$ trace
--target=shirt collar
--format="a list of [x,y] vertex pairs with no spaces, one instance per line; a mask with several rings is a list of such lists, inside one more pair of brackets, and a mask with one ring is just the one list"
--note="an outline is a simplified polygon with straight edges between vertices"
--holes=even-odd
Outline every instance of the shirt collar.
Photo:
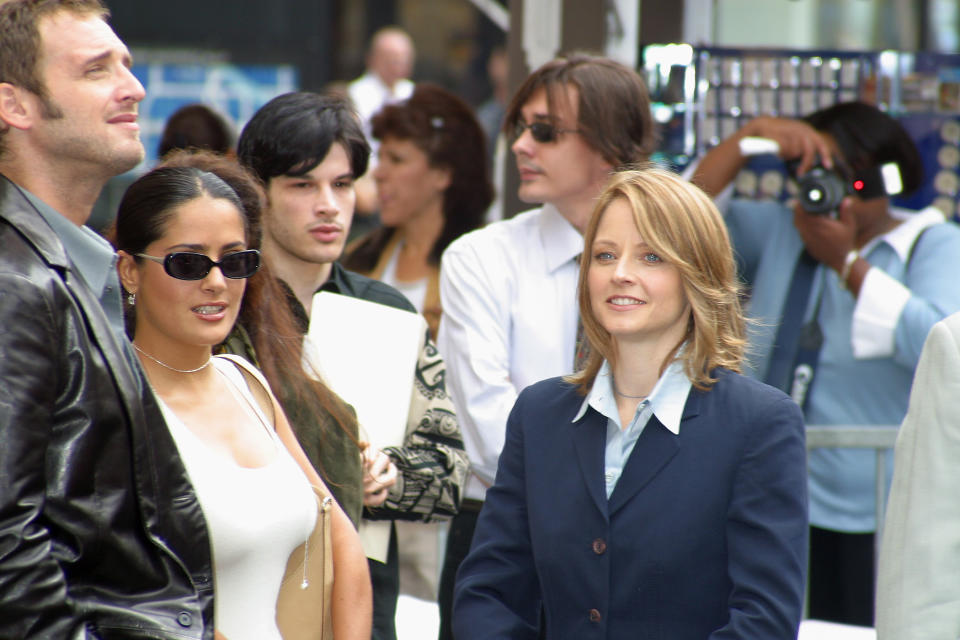
[[544,204],[539,219],[540,237],[544,252],[547,270],[551,273],[557,269],[567,264],[583,252],[583,238],[579,231],[550,204]]
[[86,225],[78,226],[69,220],[35,195],[22,187],[16,186],[32,204],[57,235],[74,265],[92,291],[99,296],[103,290],[112,271],[115,267],[116,254],[109,243]]
[[930,206],[920,211],[915,211],[899,208],[891,208],[891,215],[902,222],[892,230],[875,238],[864,247],[862,253],[868,251],[881,242],[885,242],[893,248],[903,263],[907,262],[911,251],[919,234],[928,227],[945,221],[944,215],[938,208]]
[[397,81],[392,89],[378,74],[372,71],[366,73],[367,77],[371,80],[382,94],[390,99],[395,99],[402,90],[402,86],[405,79],[401,79]]
[[[680,424],[688,395],[692,385],[683,370],[682,361],[674,360],[660,378],[648,398],[653,413],[664,426],[675,435],[679,435]],[[611,372],[608,362],[604,361],[588,394],[572,422],[578,422],[585,414],[589,406],[609,419],[613,419],[618,425],[620,421],[613,389]]]
[[349,295],[350,289],[349,285],[346,280],[344,274],[345,270],[338,261],[331,262],[331,269],[326,281],[317,288],[316,292],[324,291],[341,294]]

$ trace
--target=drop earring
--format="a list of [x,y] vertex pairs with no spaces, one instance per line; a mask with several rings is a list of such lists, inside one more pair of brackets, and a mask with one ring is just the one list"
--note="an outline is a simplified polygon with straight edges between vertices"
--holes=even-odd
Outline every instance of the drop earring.
[[135,306],[136,302],[136,294],[131,292],[128,296],[127,301],[130,306]]

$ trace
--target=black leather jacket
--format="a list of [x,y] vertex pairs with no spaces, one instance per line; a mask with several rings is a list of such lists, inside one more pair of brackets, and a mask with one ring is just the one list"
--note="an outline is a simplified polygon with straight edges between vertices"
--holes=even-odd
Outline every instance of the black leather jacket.
[[74,269],[55,233],[14,186],[0,175],[0,638],[72,639],[77,638],[213,638],[212,558],[203,514],[155,400],[140,371],[124,353],[95,296]]

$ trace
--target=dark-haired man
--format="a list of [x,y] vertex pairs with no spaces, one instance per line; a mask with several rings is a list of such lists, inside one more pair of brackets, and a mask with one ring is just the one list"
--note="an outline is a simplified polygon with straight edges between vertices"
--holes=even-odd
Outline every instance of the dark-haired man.
[[593,209],[595,200],[613,170],[646,160],[653,148],[654,128],[647,91],[636,72],[609,59],[575,54],[549,62],[530,75],[513,98],[504,120],[520,174],[519,196],[523,201],[543,206],[466,235],[451,244],[443,256],[440,285],[443,308],[438,343],[448,362],[450,389],[456,404],[472,469],[462,510],[452,523],[440,586],[441,638],[450,638],[450,610],[455,572],[470,546],[477,515],[487,487],[492,484],[505,434],[506,419],[520,390],[532,382],[573,371],[578,320],[576,299],[577,257],[583,250],[582,234]]
[[[923,164],[911,137],[900,123],[871,104],[850,102],[833,105],[800,119],[762,117],[754,120],[705,155],[694,177],[709,193],[721,194],[747,160],[740,141],[756,137],[776,140],[782,159],[799,161],[804,170],[820,162],[837,174],[845,195],[834,210],[820,211],[816,200],[800,198],[792,207],[776,201],[731,200],[723,209],[743,278],[752,289],[748,313],[756,322],[750,337],[752,356],[745,372],[791,394],[803,409],[808,425],[897,425],[907,412],[911,383],[924,341],[933,325],[960,307],[960,291],[953,275],[960,271],[960,231],[932,206],[916,212],[892,206],[891,195],[913,193],[924,183]],[[815,618],[864,626],[873,626],[876,511],[875,453],[866,449],[824,448],[809,452],[810,543],[809,616]],[[889,481],[893,461],[890,455],[887,468]]]
[[[245,127],[238,142],[238,158],[264,182],[268,198],[263,220],[262,252],[273,270],[290,290],[290,301],[306,332],[310,320],[314,295],[323,290],[415,312],[413,305],[393,287],[348,271],[338,263],[351,224],[355,203],[354,181],[366,171],[370,150],[356,115],[343,99],[305,92],[280,95],[260,109]],[[412,396],[403,446],[366,452],[363,504],[365,518],[388,520],[433,521],[450,517],[458,511],[468,466],[452,403],[446,392],[444,362],[426,332],[414,375]],[[395,639],[394,619],[399,588],[395,531],[385,563],[369,561],[374,590],[374,639]],[[363,353],[363,344],[357,344],[358,366],[377,366]],[[359,518],[359,499],[355,509],[344,505],[356,523]],[[312,434],[298,432],[298,437],[311,438]]]
[[0,638],[213,638],[212,561],[202,512],[161,414],[124,337],[120,296],[112,248],[84,225],[106,180],[139,164],[144,154],[137,123],[137,106],[144,96],[143,88],[130,71],[130,53],[106,23],[107,9],[97,0],[5,0],[0,7],[0,239]]

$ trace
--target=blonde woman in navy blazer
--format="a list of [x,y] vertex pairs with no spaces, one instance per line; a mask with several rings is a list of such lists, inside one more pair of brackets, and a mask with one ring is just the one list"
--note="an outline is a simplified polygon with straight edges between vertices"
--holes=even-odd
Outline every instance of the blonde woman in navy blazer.
[[771,640],[796,638],[802,610],[808,530],[804,433],[800,410],[785,394],[739,374],[746,338],[733,257],[723,219],[704,192],[668,172],[652,168],[616,174],[602,194],[586,233],[579,285],[579,308],[591,352],[585,368],[571,376],[542,381],[522,391],[510,416],[497,475],[479,519],[471,552],[458,572],[453,627],[458,640],[557,639]]

